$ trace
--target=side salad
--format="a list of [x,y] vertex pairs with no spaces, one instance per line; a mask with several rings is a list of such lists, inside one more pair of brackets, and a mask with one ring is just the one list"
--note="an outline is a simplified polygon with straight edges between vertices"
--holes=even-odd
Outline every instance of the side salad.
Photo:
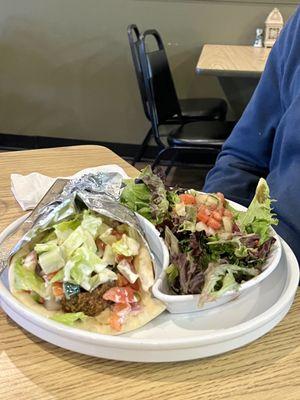
[[170,255],[170,264],[166,271],[170,293],[175,295],[200,294],[202,303],[218,298],[226,292],[232,290],[238,290],[240,284],[251,279],[261,273],[275,240],[272,234],[271,226],[279,223],[272,211],[272,204],[267,183],[262,177],[259,181],[255,195],[247,211],[239,211],[234,209],[224,197],[223,193],[204,193],[194,190],[172,189],[165,186],[163,180],[152,172],[151,167],[146,167],[137,179],[126,180],[120,201],[152,222],[161,233],[169,249]]

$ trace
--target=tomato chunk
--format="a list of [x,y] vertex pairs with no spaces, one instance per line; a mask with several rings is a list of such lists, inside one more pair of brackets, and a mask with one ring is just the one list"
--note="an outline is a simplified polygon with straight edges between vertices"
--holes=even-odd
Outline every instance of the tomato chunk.
[[136,302],[138,300],[137,299],[135,295],[135,290],[129,286],[124,286],[126,287],[114,287],[105,292],[103,296],[103,299],[112,301],[116,303],[123,303],[123,304]]
[[52,290],[55,297],[59,297],[63,296],[64,293],[63,288],[63,283],[61,282],[54,282],[52,285]]
[[212,218],[213,218],[218,221],[221,221],[222,220],[222,216],[221,212],[217,211],[214,211],[212,214]]
[[191,194],[180,194],[179,197],[181,201],[182,202],[186,205],[192,205],[196,203],[196,197]]
[[212,228],[216,230],[220,229],[221,227],[221,223],[215,219],[211,217],[210,217],[208,221],[207,220],[207,225]]
[[109,320],[110,325],[114,330],[119,331],[121,330],[127,316],[130,312],[131,308],[130,304],[126,303],[122,304],[115,304],[113,308],[111,316]]
[[201,212],[209,216],[210,216],[211,212],[212,212],[210,208],[206,205],[202,204],[198,207],[198,212]]
[[198,223],[200,221],[204,223],[208,223],[207,222],[209,218],[209,216],[205,213],[201,211],[200,210],[197,214],[197,219]]

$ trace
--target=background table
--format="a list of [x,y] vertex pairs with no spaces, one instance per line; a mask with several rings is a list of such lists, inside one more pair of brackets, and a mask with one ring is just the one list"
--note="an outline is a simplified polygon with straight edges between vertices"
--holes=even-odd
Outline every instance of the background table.
[[203,46],[195,71],[199,74],[205,74],[217,76],[221,86],[232,109],[237,118],[239,118],[249,101],[258,83],[260,76],[264,70],[267,59],[271,50],[270,48],[255,48],[251,46],[215,45],[207,44]]
[[203,73],[221,76],[234,76],[259,77],[263,71],[271,49],[269,48],[256,48],[252,46],[215,45],[210,45],[204,45],[200,56],[198,62],[196,69],[198,73]]
[[[262,338],[242,348],[223,355],[206,359],[178,363],[158,364],[136,364],[99,359],[74,353],[44,342],[23,330],[0,311],[0,400],[83,400],[87,399],[130,400],[182,399],[191,400],[258,400],[295,400],[300,398],[300,291],[291,310],[278,326]],[[67,148],[4,153],[0,153],[0,231],[23,213],[10,192],[10,172],[27,174],[33,171],[38,171],[51,176],[69,175],[83,168],[106,164],[119,164],[130,176],[137,175],[137,170],[106,148],[95,146],[80,146]]]

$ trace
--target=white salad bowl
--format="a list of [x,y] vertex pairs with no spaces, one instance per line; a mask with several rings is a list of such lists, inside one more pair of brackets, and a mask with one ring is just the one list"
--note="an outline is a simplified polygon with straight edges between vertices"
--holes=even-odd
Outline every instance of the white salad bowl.
[[[260,274],[253,278],[245,282],[240,284],[238,290],[232,290],[225,293],[217,299],[204,303],[200,308],[199,305],[200,295],[172,295],[168,285],[166,271],[166,263],[167,259],[165,258],[161,264],[163,264],[163,270],[153,286],[152,291],[154,296],[166,304],[167,310],[171,313],[186,313],[197,312],[211,309],[233,300],[255,286],[269,276],[271,273],[277,266],[281,257],[282,250],[280,238],[276,233],[273,228],[271,228],[272,234],[276,240],[271,249],[267,259]],[[245,211],[246,208],[234,202],[228,201],[231,206],[240,211]]]

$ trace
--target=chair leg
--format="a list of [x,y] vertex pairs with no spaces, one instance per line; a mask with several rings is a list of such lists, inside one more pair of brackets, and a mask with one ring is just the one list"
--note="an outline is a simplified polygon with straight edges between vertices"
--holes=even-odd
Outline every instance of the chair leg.
[[138,162],[139,162],[144,154],[145,151],[147,147],[149,142],[152,135],[152,128],[150,128],[143,141],[141,145],[140,146],[139,150],[133,160],[132,164],[133,166]]
[[165,175],[168,176],[168,175],[170,172],[170,171],[174,165],[175,162],[178,154],[178,150],[175,149],[174,154],[170,161],[170,163],[165,172]]
[[165,147],[167,148],[163,148],[158,154],[156,158],[152,164],[152,169],[153,171],[155,167],[159,165],[160,162],[163,155],[167,152],[173,150],[173,148],[171,147]]

